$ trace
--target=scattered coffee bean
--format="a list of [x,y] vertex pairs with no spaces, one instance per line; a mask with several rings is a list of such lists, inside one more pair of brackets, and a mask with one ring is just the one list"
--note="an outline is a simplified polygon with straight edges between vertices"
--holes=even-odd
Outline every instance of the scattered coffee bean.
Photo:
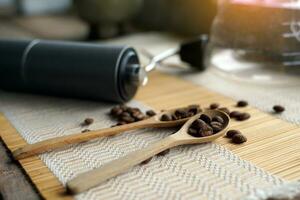
[[239,111],[233,111],[232,112],[231,111],[229,115],[231,118],[235,118],[241,114]]
[[229,115],[230,114],[230,110],[228,108],[224,107],[220,108],[217,109]]
[[235,135],[237,134],[241,134],[241,132],[237,130],[230,130],[226,133],[226,137],[231,138]]
[[154,110],[148,110],[147,112],[146,110],[146,115],[150,116],[151,117],[157,114],[156,113]]
[[81,133],[90,132],[92,130],[86,129],[85,129],[81,131]]
[[210,109],[215,109],[219,108],[220,105],[217,103],[213,103],[210,105]]
[[94,121],[94,119],[90,118],[86,118],[82,124],[84,126],[86,126],[91,125]]
[[235,118],[239,121],[243,121],[247,120],[252,116],[248,113],[241,113]]
[[199,119],[203,120],[206,124],[210,124],[211,123],[211,119],[208,115],[204,114],[201,114],[200,118]]
[[146,160],[141,162],[140,165],[145,165],[149,163],[152,159],[152,157]]
[[236,106],[239,107],[244,107],[248,106],[248,102],[243,100],[239,100],[241,101],[238,101]]
[[219,116],[216,116],[212,118],[213,123],[214,122],[218,122],[222,124],[224,123],[224,119],[223,118]]
[[232,138],[232,142],[236,144],[240,144],[246,142],[247,140],[247,139],[244,135],[240,134],[235,134]]
[[273,105],[273,109],[275,113],[281,113],[285,111],[285,108],[283,106],[279,105],[275,105],[274,107]]
[[172,117],[168,114],[163,114],[161,117],[161,121],[171,121],[172,119]]
[[163,156],[167,155],[170,151],[169,149],[166,150],[161,152],[156,155],[158,156]]

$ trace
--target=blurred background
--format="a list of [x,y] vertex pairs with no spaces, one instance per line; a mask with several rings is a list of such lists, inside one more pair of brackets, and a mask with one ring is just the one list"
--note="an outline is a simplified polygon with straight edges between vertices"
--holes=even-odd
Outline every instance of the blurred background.
[[207,0],[203,1],[195,0],[0,0],[0,37],[40,38],[47,39],[72,40],[81,40],[81,41],[106,39],[138,32],[143,32],[151,30],[171,32],[180,35],[189,36],[193,36],[209,32],[212,21],[216,14],[217,6],[216,0]]

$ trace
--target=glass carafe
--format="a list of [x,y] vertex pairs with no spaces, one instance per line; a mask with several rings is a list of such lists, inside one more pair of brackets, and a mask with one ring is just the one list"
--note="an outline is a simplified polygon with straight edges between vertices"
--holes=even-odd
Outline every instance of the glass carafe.
[[206,59],[206,64],[213,67],[216,71],[236,79],[258,83],[271,84],[277,83],[282,84],[300,84],[300,1],[284,0],[219,0],[218,4],[218,13],[214,21],[211,32],[211,38],[208,49]]

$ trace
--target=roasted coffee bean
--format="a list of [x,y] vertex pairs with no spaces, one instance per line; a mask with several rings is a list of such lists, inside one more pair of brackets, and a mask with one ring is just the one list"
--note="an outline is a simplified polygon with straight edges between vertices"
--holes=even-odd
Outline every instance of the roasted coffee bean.
[[127,123],[131,123],[135,122],[135,119],[133,117],[129,116],[124,116],[120,119],[123,121]]
[[179,118],[174,114],[172,114],[171,118],[172,116],[172,120],[179,120]]
[[90,132],[92,130],[86,129],[85,129],[81,131],[81,133]]
[[215,125],[211,125],[212,129],[213,129],[213,133],[217,133],[221,131],[223,129],[222,126]]
[[125,111],[120,115],[121,120],[123,117],[131,117],[131,114],[129,112]]
[[86,118],[82,124],[82,125],[86,126],[91,125],[94,121],[94,119],[92,118]]
[[223,125],[223,124],[219,122],[213,121],[213,123],[212,121],[210,125],[213,126],[217,126],[222,127]]
[[247,120],[252,116],[248,113],[241,113],[235,118],[239,121],[243,121]]
[[235,118],[242,113],[238,112],[240,111],[234,111],[230,112],[229,116],[232,118]]
[[213,130],[210,126],[206,126],[206,128],[202,129],[199,130],[199,133],[201,137],[205,137],[213,135]]
[[135,119],[138,121],[140,121],[145,119],[146,118],[144,114],[141,113],[137,115],[136,114]]
[[123,110],[119,107],[121,106],[116,106],[112,108],[110,112],[111,115],[114,116],[118,116],[122,114],[123,112]]
[[213,103],[210,105],[210,109],[215,109],[219,108],[220,105],[217,103]]
[[187,117],[187,115],[188,115],[186,110],[184,109],[177,109],[175,112],[175,114],[178,118],[182,119]]
[[204,122],[204,121],[200,119],[196,119],[191,125],[191,127],[197,129],[197,130],[200,129],[204,128],[206,126],[208,125]]
[[210,125],[212,128],[214,133],[216,133],[222,130],[223,128],[223,127],[222,123],[214,121],[213,122],[212,121]]
[[143,113],[139,112],[134,112],[130,115],[135,119],[137,120],[135,121],[140,121],[144,119],[145,119],[145,115]]
[[131,107],[129,107],[126,111],[131,114],[136,113],[142,113],[140,109]]
[[231,138],[235,135],[237,134],[241,134],[241,132],[237,130],[230,130],[226,133],[226,137]]
[[145,165],[149,163],[152,159],[152,157],[148,159],[141,162],[140,165]]
[[243,100],[239,100],[241,101],[238,101],[236,106],[239,107],[244,107],[248,106],[248,102]]
[[170,151],[169,149],[166,150],[161,152],[156,155],[158,156],[163,156],[167,155]]
[[211,123],[211,119],[208,115],[204,114],[201,114],[200,118],[199,119],[203,120],[205,123],[210,124]]
[[190,134],[192,136],[196,137],[200,137],[198,130],[194,128],[190,127],[188,130],[188,134]]
[[154,110],[148,110],[147,112],[146,110],[146,115],[150,116],[151,117],[157,114],[156,113]]
[[200,112],[202,112],[201,108],[200,110],[200,105],[194,104],[196,105],[189,105],[188,108],[188,112],[193,114],[194,115],[195,115]]
[[281,113],[285,111],[285,108],[283,106],[279,105],[275,105],[274,107],[273,105],[273,109],[275,113]]
[[124,110],[122,111],[127,111],[127,110],[129,107],[123,104],[118,106],[120,107],[120,109]]
[[240,134],[235,134],[232,138],[232,142],[236,144],[240,144],[246,142],[247,140],[247,139],[244,135]]
[[214,116],[212,119],[213,122],[218,122],[222,124],[224,123],[224,119],[222,117],[218,116]]
[[220,108],[217,109],[229,115],[230,114],[230,110],[228,108],[224,107]]
[[161,121],[171,121],[172,119],[172,117],[168,114],[163,114],[161,117]]

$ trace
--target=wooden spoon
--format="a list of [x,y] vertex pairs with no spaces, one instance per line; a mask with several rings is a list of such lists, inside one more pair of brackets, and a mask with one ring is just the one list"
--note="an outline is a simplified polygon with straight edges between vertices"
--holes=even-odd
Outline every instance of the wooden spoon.
[[152,117],[145,120],[129,124],[93,131],[83,133],[79,133],[66,136],[59,137],[46,140],[33,144],[29,144],[14,151],[13,154],[14,158],[18,160],[21,159],[40,154],[45,152],[63,147],[67,145],[79,143],[88,141],[97,138],[114,135],[123,132],[143,128],[154,128],[171,127],[175,127],[183,124],[190,118],[179,119],[181,120],[167,121],[160,121],[162,114],[173,114],[178,108],[162,112]]
[[219,116],[224,119],[223,130],[213,135],[205,137],[194,137],[188,134],[188,129],[193,122],[200,117],[201,113],[196,115],[186,122],[182,128],[176,133],[165,138],[160,141],[150,145],[144,149],[138,150],[127,155],[123,157],[105,164],[99,168],[93,170],[85,173],[81,174],[75,178],[67,182],[67,188],[72,194],[76,194],[85,191],[102,183],[107,180],[125,172],[132,167],[152,157],[161,152],[173,147],[186,144],[194,144],[201,143],[210,142],[224,135],[229,125],[230,119],[228,115],[220,111],[216,110],[208,110],[203,113],[210,116],[210,117]]

